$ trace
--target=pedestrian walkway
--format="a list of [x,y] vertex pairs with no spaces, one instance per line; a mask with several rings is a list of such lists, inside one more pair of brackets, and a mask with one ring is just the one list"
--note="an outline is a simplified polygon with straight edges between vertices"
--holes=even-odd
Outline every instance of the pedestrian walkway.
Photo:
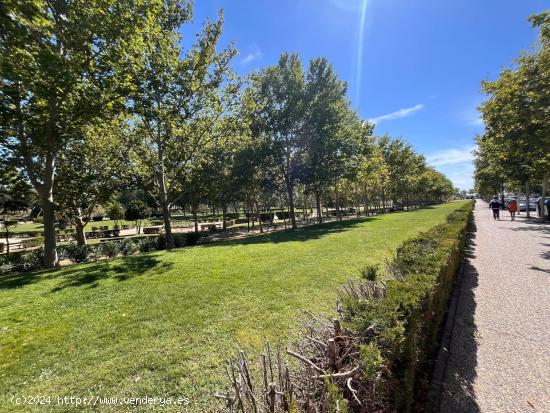
[[515,221],[511,221],[508,212],[501,213],[501,221],[494,221],[487,203],[477,200],[474,216],[475,229],[462,276],[458,286],[458,300],[454,318],[447,323],[451,336],[438,403],[433,410],[445,413],[479,412],[492,413],[550,412],[550,225],[525,218],[525,213]]

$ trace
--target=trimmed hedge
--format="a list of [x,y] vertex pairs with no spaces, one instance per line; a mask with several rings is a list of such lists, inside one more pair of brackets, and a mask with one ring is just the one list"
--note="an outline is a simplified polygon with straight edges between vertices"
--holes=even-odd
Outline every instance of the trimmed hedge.
[[473,202],[464,208],[453,212],[447,218],[447,222],[401,244],[388,267],[390,278],[386,282],[386,298],[377,300],[363,300],[350,298],[343,302],[345,323],[348,328],[360,335],[372,328],[376,333],[372,341],[361,348],[361,361],[365,368],[365,378],[372,381],[378,372],[381,378],[376,380],[378,390],[377,397],[381,402],[390,403],[395,411],[406,412],[421,410],[427,391],[432,364],[439,346],[439,338],[465,245],[467,227],[471,221]]

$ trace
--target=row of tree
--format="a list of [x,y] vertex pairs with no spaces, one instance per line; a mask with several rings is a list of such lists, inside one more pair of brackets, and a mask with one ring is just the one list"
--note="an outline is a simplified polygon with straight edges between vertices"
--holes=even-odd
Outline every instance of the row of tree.
[[276,65],[252,74],[244,81],[234,74],[230,64],[237,51],[231,46],[218,51],[223,18],[206,22],[192,45],[180,35],[180,27],[191,19],[191,3],[174,0],[136,0],[131,2],[72,0],[22,2],[7,0],[0,21],[0,152],[33,187],[40,201],[44,220],[44,242],[45,266],[57,265],[55,226],[56,213],[71,221],[77,230],[77,241],[85,243],[84,227],[97,205],[107,205],[122,187],[144,190],[162,213],[168,249],[173,247],[171,214],[174,208],[186,204],[196,216],[201,204],[217,205],[226,214],[228,206],[240,203],[256,213],[282,204],[288,209],[291,225],[295,229],[297,196],[304,208],[313,202],[322,221],[322,206],[330,202],[339,210],[343,206],[364,206],[365,211],[377,205],[411,207],[426,201],[444,199],[454,193],[451,181],[425,164],[424,158],[402,139],[373,136],[373,125],[363,120],[350,108],[346,83],[339,79],[326,58],[313,59],[305,71],[298,55],[285,53]]
[[548,192],[548,179],[550,172],[550,11],[529,17],[533,27],[540,28],[539,41],[536,49],[530,53],[524,53],[517,60],[514,68],[503,70],[497,80],[483,82],[482,89],[489,97],[480,107],[485,127],[485,133],[477,138],[478,148],[475,153],[475,179],[477,192],[487,196],[504,192],[505,188],[518,193],[524,192],[528,196],[534,185],[540,187],[543,196]]

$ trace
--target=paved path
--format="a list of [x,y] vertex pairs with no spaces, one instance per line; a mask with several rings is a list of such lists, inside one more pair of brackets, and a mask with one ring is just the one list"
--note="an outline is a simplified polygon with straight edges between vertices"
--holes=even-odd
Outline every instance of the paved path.
[[464,273],[459,286],[458,298],[439,407],[438,411],[445,413],[480,412],[510,413],[533,412],[550,412],[550,225],[526,220],[525,213],[516,221],[511,221],[508,213],[501,214],[502,221],[494,221],[486,202],[477,200],[475,212],[475,222],[477,230],[473,236],[471,249],[468,254]]

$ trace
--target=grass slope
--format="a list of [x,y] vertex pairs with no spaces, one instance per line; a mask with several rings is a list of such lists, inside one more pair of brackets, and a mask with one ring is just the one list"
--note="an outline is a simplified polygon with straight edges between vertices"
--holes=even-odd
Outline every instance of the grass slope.
[[[138,255],[109,261],[68,267],[58,270],[0,278],[0,411],[34,411],[27,406],[18,408],[9,402],[11,395],[59,395],[121,397],[185,396],[191,400],[188,411],[208,411],[214,390],[225,387],[223,366],[226,359],[238,346],[258,350],[266,338],[274,342],[288,343],[297,332],[296,320],[304,308],[317,313],[330,311],[336,301],[335,288],[350,277],[356,277],[359,268],[368,263],[380,263],[404,240],[443,221],[448,213],[463,203],[452,203],[411,212],[328,224],[241,240],[172,251]],[[35,407],[36,411],[81,411],[83,407],[51,405]],[[137,411],[128,407],[96,406],[99,411]],[[164,407],[161,411],[176,411],[176,407]]]

